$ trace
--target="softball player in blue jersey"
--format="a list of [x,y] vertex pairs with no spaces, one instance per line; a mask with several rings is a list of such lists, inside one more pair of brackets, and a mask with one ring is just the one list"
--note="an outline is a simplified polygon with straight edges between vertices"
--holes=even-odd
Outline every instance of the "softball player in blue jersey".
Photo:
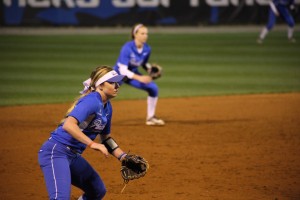
[[295,22],[292,16],[289,11],[289,6],[291,9],[295,9],[295,4],[294,0],[273,0],[270,2],[269,15],[268,22],[267,24],[262,30],[257,41],[258,43],[262,43],[266,36],[271,30],[272,29],[276,22],[276,17],[279,16],[286,22],[288,26],[287,35],[289,41],[292,42],[296,42],[296,41],[293,36],[294,30]]
[[148,30],[146,26],[142,24],[136,24],[132,29],[131,36],[132,40],[125,43],[121,49],[120,53],[114,68],[118,73],[127,77],[126,81],[124,82],[138,89],[144,90],[148,93],[147,102],[147,110],[146,125],[163,125],[166,123],[162,120],[155,116],[156,107],[158,99],[158,87],[155,82],[153,82],[151,77],[147,75],[144,75],[138,71],[138,67],[142,66],[147,71],[147,63],[149,59],[151,52],[150,46],[146,43],[148,38]]
[[[88,147],[99,151],[107,157],[110,153],[121,161],[126,154],[121,150],[116,142],[110,135],[110,131],[112,115],[112,108],[110,99],[118,95],[119,83],[125,76],[120,75],[111,68],[106,66],[102,66],[95,69],[91,74],[90,78],[84,82],[85,88],[81,93],[82,94],[74,103],[67,112],[65,117],[57,128],[52,132],[50,137],[42,146],[38,154],[38,161],[43,172],[49,197],[49,199],[70,200],[71,184],[83,190],[84,194],[78,199],[89,200],[99,200],[103,198],[106,192],[105,186],[99,175],[85,159],[80,154]],[[101,141],[95,143],[94,140],[99,133]]]

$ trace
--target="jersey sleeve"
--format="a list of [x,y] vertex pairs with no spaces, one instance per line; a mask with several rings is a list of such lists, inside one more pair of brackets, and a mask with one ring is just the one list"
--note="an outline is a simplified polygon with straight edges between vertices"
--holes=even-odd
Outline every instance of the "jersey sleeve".
[[127,65],[127,67],[130,61],[130,50],[127,44],[125,44],[122,48],[120,52],[119,59],[119,61],[118,62],[124,65]]
[[119,67],[119,71],[121,75],[124,75],[131,79],[132,79],[132,78],[134,74],[133,72],[128,69],[128,66],[120,63],[117,63],[118,67]]
[[120,53],[117,65],[118,65],[119,69],[119,72],[123,75],[127,76],[128,78],[132,79],[134,73],[128,69],[128,67],[130,60],[130,48],[129,43],[126,43],[122,48],[120,52]]
[[106,103],[108,104],[106,110],[107,108],[106,112],[108,113],[107,118],[107,122],[105,126],[105,127],[101,133],[102,134],[106,135],[109,134],[110,134],[111,130],[111,124],[112,114],[113,112],[112,107],[110,103],[111,102]]
[[89,117],[91,114],[95,113],[98,109],[98,103],[93,101],[95,101],[95,100],[91,98],[82,98],[76,105],[72,111],[70,112],[68,116],[71,116],[77,119],[78,123],[79,124]]
[[148,63],[148,61],[150,57],[151,53],[151,50],[150,46],[147,45],[147,49],[148,53],[146,57],[145,57],[142,65],[146,65],[144,64]]

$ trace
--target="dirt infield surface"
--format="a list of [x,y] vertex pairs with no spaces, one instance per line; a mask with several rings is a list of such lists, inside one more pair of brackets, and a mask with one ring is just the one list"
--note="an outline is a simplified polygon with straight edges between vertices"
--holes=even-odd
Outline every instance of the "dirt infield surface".
[[[149,173],[142,179],[129,182],[123,194],[119,194],[122,187],[122,180],[119,173],[120,165],[116,159],[110,156],[107,160],[98,152],[88,149],[82,155],[94,166],[105,182],[108,191],[105,200],[146,200],[150,199],[171,200],[211,199],[282,200],[300,200],[300,93],[293,94],[280,94],[210,97],[181,98],[173,99],[160,99],[158,107],[158,115],[165,119],[167,124],[163,127],[149,127],[144,125],[144,117],[146,113],[146,100],[122,101],[113,100],[114,112],[112,130],[112,134],[122,148],[144,156],[150,163]],[[46,189],[41,171],[37,162],[37,153],[41,145],[47,138],[70,104],[55,105],[47,105],[0,107],[1,135],[0,174],[1,178],[0,199],[11,200],[18,200],[25,199],[36,200],[47,199]],[[72,200],[81,195],[81,190],[72,187]]]

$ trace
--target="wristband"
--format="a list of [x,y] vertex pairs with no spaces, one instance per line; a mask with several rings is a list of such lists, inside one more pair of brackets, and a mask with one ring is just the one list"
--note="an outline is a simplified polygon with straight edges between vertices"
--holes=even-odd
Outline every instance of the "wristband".
[[109,137],[103,141],[102,144],[104,144],[110,154],[112,154],[113,151],[119,147],[115,140],[113,138]]
[[124,155],[126,156],[127,154],[123,152],[119,157],[118,155],[118,160],[121,160]]
[[87,146],[91,148],[91,145],[95,142],[93,141],[91,142],[87,145]]

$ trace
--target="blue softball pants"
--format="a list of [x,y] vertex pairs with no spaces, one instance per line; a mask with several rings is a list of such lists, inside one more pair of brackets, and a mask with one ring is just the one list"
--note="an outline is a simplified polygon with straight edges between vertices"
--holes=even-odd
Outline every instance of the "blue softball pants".
[[[158,87],[154,81],[153,83],[153,81],[147,84],[143,83],[133,79],[127,79],[127,80],[119,82],[119,83],[121,86],[124,82],[138,89],[140,89],[146,91],[150,97],[157,97],[158,95]],[[142,75],[143,74],[139,72],[137,68],[130,70],[134,73],[140,75]],[[119,68],[120,67],[116,66],[113,68],[120,74]]]
[[[282,19],[287,23],[289,27],[293,27],[295,26],[295,22],[293,18],[289,12],[287,7],[283,5],[277,5],[276,7]],[[276,22],[276,16],[274,12],[273,12],[271,8],[269,10],[269,15],[268,22],[266,26],[268,30],[271,30],[275,24]]]
[[[143,83],[133,79],[128,79],[124,82],[138,89],[140,89],[146,91],[150,97],[157,97],[158,95],[158,87],[154,81],[153,83],[153,81],[147,84]],[[133,72],[139,75],[143,75],[137,70],[133,70]]]
[[147,84],[143,83],[133,79],[129,79],[126,81],[124,81],[128,84],[138,89],[139,89],[143,90],[147,92],[149,96],[153,97],[157,97],[158,95],[158,86],[153,82],[151,82]]
[[101,200],[104,196],[106,192],[105,186],[103,182],[98,174],[84,158],[79,154],[74,152],[66,146],[50,138],[50,139],[43,144],[38,154],[38,160],[41,168],[43,172],[49,197],[50,200],[70,200],[71,190],[71,184],[83,190],[84,192],[83,199],[90,200]]

